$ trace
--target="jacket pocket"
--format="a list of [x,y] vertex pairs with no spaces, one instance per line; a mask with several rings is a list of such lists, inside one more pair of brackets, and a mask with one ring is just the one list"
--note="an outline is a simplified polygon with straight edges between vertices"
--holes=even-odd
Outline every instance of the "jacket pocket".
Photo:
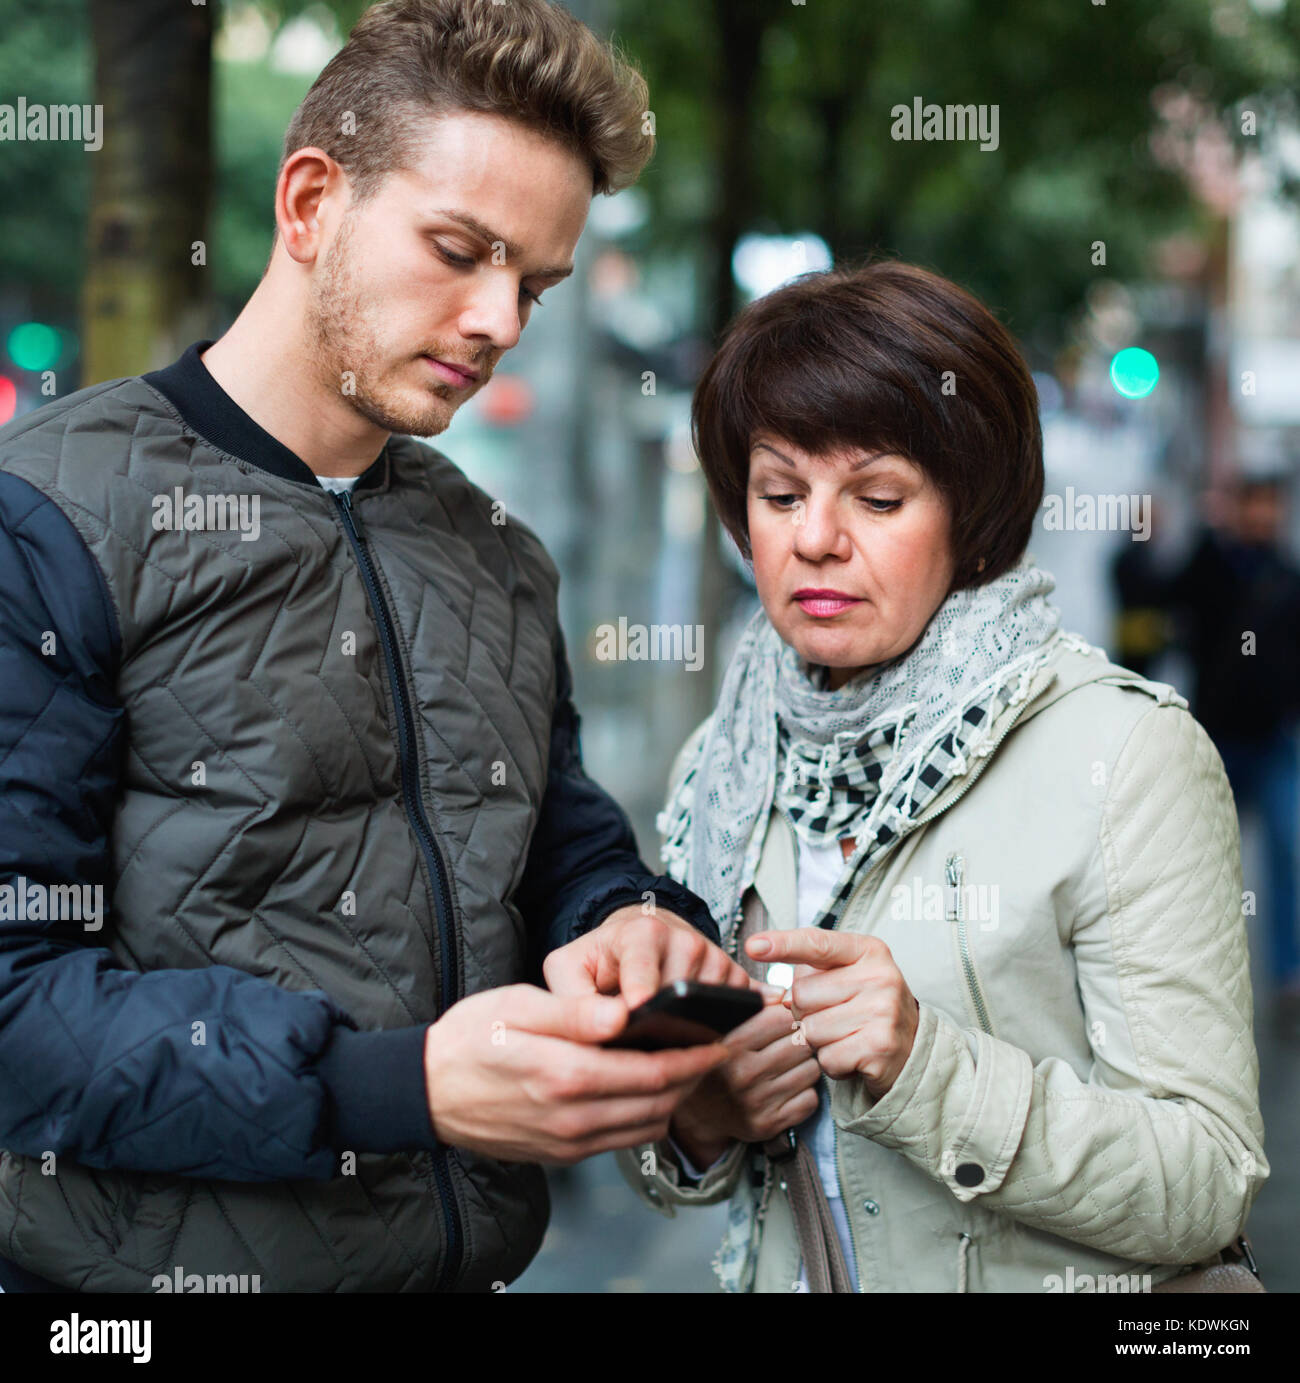
[[984,989],[977,972],[972,945],[972,928],[979,924],[989,893],[975,893],[977,904],[972,917],[971,896],[974,891],[966,881],[964,856],[958,852],[948,854],[945,863],[945,915],[952,929],[958,964],[974,1014],[981,1028],[990,1035],[995,1035]]
[[152,1275],[172,1270],[171,1253],[183,1227],[195,1189],[195,1182],[173,1174],[133,1172],[122,1169],[101,1170],[78,1165],[76,1169],[84,1179],[72,1197],[82,1220],[91,1225],[105,1255],[129,1268]]

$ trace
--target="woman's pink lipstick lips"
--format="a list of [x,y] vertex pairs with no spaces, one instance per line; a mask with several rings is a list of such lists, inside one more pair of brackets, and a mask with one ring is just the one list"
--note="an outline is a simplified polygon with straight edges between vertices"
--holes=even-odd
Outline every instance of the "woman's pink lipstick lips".
[[796,601],[805,613],[817,617],[831,617],[861,602],[860,598],[851,597],[837,593],[807,593],[795,596]]

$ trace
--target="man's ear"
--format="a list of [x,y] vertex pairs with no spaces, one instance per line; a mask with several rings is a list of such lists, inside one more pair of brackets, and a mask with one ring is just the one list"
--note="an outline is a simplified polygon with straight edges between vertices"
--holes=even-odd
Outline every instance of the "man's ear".
[[324,150],[310,146],[294,151],[285,162],[277,180],[275,210],[278,237],[290,257],[300,263],[312,263],[321,248],[323,240],[322,221],[334,202],[341,200],[342,207],[351,200],[351,189],[342,167]]

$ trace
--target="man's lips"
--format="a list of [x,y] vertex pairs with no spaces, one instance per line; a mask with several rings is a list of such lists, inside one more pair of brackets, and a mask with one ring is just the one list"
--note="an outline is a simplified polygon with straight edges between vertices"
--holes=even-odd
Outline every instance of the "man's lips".
[[450,364],[425,354],[422,358],[429,362],[434,371],[446,382],[462,388],[468,387],[477,381],[479,377],[479,372],[470,367]]
[[815,588],[804,588],[795,592],[793,598],[803,611],[810,616],[822,618],[834,616],[862,602],[861,598],[851,596],[843,592],[831,589]]

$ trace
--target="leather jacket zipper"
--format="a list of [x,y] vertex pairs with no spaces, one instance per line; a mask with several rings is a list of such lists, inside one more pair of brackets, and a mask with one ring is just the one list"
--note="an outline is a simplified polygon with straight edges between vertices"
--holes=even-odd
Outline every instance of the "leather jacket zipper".
[[[351,494],[347,491],[333,495],[354,553],[378,627],[396,712],[401,785],[407,817],[424,855],[435,892],[435,909],[441,946],[440,969],[441,976],[439,1014],[445,1013],[459,997],[459,972],[452,902],[444,859],[421,800],[414,720],[392,617],[382,595]],[[461,1268],[462,1228],[448,1161],[448,1152],[440,1147],[432,1156],[443,1214],[446,1244],[444,1265],[434,1290],[443,1290],[454,1282]]]

